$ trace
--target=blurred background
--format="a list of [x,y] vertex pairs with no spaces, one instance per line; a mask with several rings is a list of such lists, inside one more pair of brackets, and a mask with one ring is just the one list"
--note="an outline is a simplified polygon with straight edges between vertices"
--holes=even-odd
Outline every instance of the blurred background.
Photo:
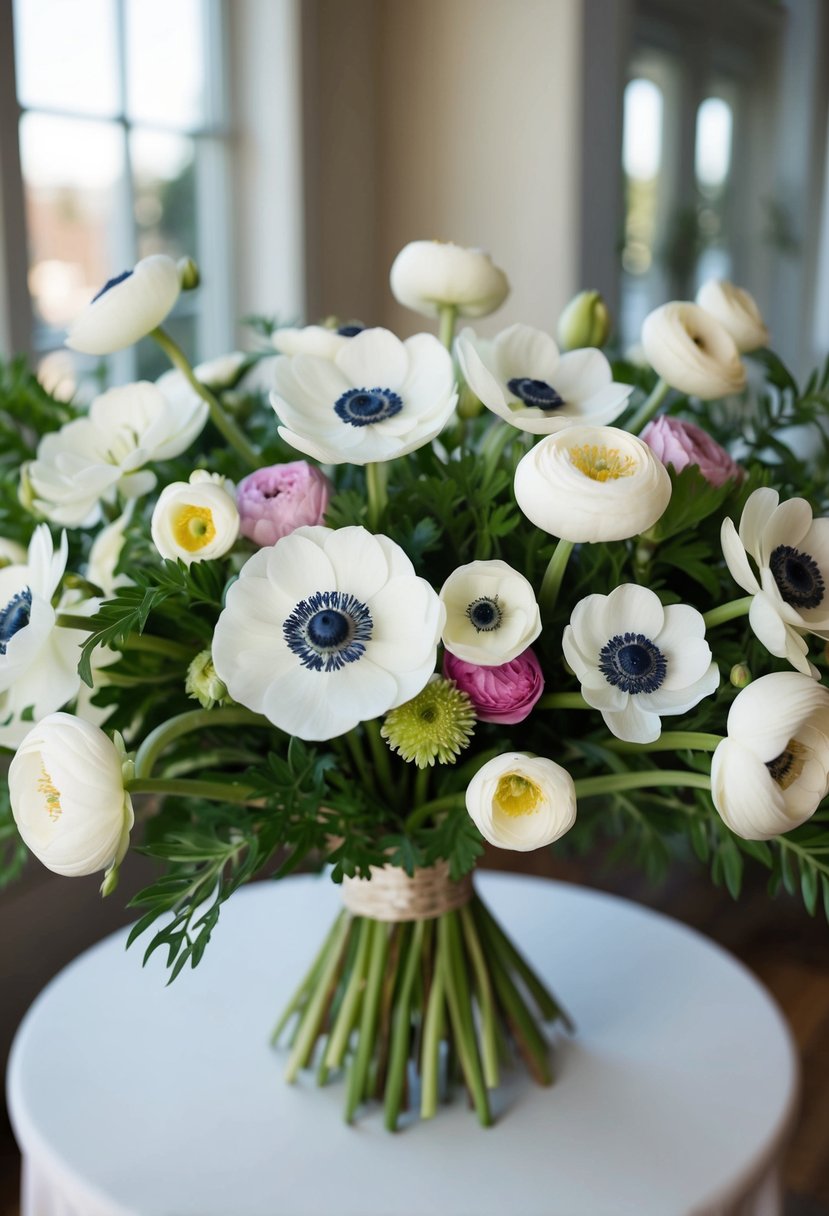
[[[829,9],[825,0],[246,0],[0,0],[0,356],[27,351],[53,389],[155,376],[165,369],[149,342],[113,356],[102,368],[62,350],[63,327],[106,280],[152,251],[197,258],[203,286],[181,296],[169,327],[195,363],[244,342],[243,317],[258,314],[289,322],[334,314],[411,333],[422,323],[393,302],[387,270],[398,248],[413,238],[438,238],[487,248],[512,279],[512,298],[480,328],[491,333],[518,319],[553,331],[562,307],[580,288],[599,288],[612,308],[619,349],[634,347],[646,312],[669,298],[689,298],[708,276],[729,277],[755,293],[780,355],[801,375],[829,352]],[[804,1116],[790,1161],[791,1213],[829,1210],[829,977],[826,929],[785,899],[772,906],[759,887],[736,906],[701,873],[681,872],[659,889],[637,875],[601,869],[601,859],[555,863],[545,855],[530,863],[548,873],[624,892],[696,925],[734,950],[770,985],[789,1016],[806,1062]],[[123,903],[146,880],[140,857],[127,865],[119,894],[101,906],[95,878],[70,883],[50,877],[37,863],[0,898],[0,1063],[24,1009],[51,974],[89,943],[132,917]],[[0,1137],[0,1214],[15,1211],[16,1159],[9,1134]]]

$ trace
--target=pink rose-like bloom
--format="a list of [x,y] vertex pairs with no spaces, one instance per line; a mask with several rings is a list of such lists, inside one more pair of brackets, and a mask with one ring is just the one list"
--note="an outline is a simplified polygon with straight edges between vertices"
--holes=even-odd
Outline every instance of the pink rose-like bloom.
[[666,415],[660,415],[647,425],[640,437],[665,465],[672,465],[678,473],[690,465],[697,465],[704,479],[714,486],[720,486],[730,479],[742,477],[742,471],[723,447],[698,426]]
[[497,666],[479,666],[460,659],[446,652],[443,667],[444,675],[455,682],[460,690],[468,695],[479,720],[501,724],[516,724],[526,719],[541,696],[544,688],[544,680],[539,662],[532,649],[528,648],[511,661]]
[[262,547],[273,545],[299,527],[321,525],[328,506],[332,485],[322,472],[303,460],[261,468],[240,481],[237,490],[237,504],[241,521],[241,534]]

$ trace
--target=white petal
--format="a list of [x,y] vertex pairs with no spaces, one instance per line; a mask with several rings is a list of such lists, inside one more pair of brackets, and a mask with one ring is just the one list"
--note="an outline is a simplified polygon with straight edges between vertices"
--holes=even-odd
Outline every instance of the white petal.
[[779,494],[771,488],[763,487],[751,493],[742,512],[739,530],[739,537],[745,549],[759,562],[762,533],[779,502]]
[[466,336],[472,334],[472,330],[464,330],[456,344],[456,351],[463,376],[475,395],[490,409],[507,419],[510,413],[506,391],[496,376],[485,361],[481,352],[483,344],[477,344],[470,338]]
[[663,628],[664,620],[664,609],[657,595],[652,591],[637,584],[622,584],[613,590],[608,597],[605,613],[605,623],[610,631],[609,637],[627,632],[641,633],[650,640],[656,638]]
[[755,595],[760,589],[760,585],[751,568],[743,544],[731,519],[727,518],[723,520],[721,531],[721,544],[725,561],[732,576],[739,586]]
[[525,378],[542,380],[552,385],[563,396],[553,378],[557,378],[560,365],[558,348],[553,338],[544,332],[524,324],[515,324],[498,334],[493,343],[493,371],[505,385],[511,378]]
[[370,389],[379,388],[399,389],[409,371],[409,361],[403,343],[387,329],[377,328],[363,330],[351,339],[336,355],[335,362],[343,374],[354,387]]
[[760,564],[764,566],[768,565],[772,553],[780,545],[798,547],[812,524],[812,511],[807,501],[801,498],[793,498],[780,503],[767,522],[760,539]]
[[326,555],[331,563],[335,576],[334,587],[353,595],[367,604],[386,584],[389,577],[389,568],[383,549],[365,528],[353,526],[339,529],[330,535],[325,546]]
[[[608,387],[612,380],[612,372],[608,360],[598,349],[585,348],[565,353],[561,358],[553,386],[566,401],[575,400],[584,400]],[[633,391],[630,385],[628,392]]]
[[711,650],[704,638],[689,637],[666,654],[667,662],[667,671],[663,686],[668,692],[688,688],[702,678],[709,671],[712,659]]
[[641,697],[630,696],[626,707],[620,712],[603,711],[602,716],[608,728],[617,738],[634,743],[647,743],[655,741],[661,733],[661,722],[659,716],[643,708]]
[[788,821],[781,791],[771,777],[764,763],[752,752],[734,739],[728,738],[718,745],[712,760],[712,798],[718,812],[728,827],[742,838],[756,840],[768,839],[795,826]]

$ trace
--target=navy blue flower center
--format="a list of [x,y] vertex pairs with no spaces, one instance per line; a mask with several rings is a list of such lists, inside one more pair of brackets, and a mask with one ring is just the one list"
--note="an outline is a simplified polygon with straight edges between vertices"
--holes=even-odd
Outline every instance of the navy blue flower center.
[[96,301],[108,291],[128,278],[134,273],[131,269],[123,272],[107,281],[94,296],[92,302]]
[[789,546],[781,545],[772,552],[769,563],[771,572],[784,601],[797,609],[809,609],[817,607],[822,603],[825,593],[825,583],[818,565],[810,555]]
[[338,327],[336,331],[338,335],[350,338],[355,336],[364,330],[366,328],[362,324],[357,323],[353,324],[345,324]]
[[524,377],[516,377],[508,380],[508,387],[510,391],[528,406],[538,408],[542,410],[556,410],[565,404],[564,400],[554,388],[546,381]]
[[653,693],[663,684],[667,671],[667,659],[655,644],[642,634],[627,632],[622,635],[615,635],[602,647],[599,657],[599,669],[609,684],[619,687],[622,691],[630,694]]
[[32,598],[31,590],[27,587],[15,595],[4,608],[0,609],[0,655],[5,655],[8,642],[16,633],[29,624],[31,612]]
[[339,397],[334,406],[335,411],[342,421],[355,426],[364,426],[384,421],[400,412],[403,407],[403,401],[398,394],[387,388],[356,388],[348,390]]
[[477,632],[488,632],[496,630],[501,624],[503,614],[498,602],[498,596],[493,597],[480,597],[469,604],[466,610],[466,615]]
[[283,634],[287,645],[299,658],[303,666],[314,671],[334,672],[359,659],[365,652],[365,644],[372,636],[373,622],[368,607],[355,597],[345,592],[333,591],[315,593],[299,602],[283,625]]

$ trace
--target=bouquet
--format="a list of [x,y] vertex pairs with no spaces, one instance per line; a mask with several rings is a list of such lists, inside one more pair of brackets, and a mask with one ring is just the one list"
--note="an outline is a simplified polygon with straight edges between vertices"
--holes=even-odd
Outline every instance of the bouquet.
[[737,897],[745,864],[767,868],[772,889],[800,890],[810,912],[829,905],[829,824],[820,806],[829,785],[829,707],[824,650],[810,640],[829,639],[829,544],[822,421],[829,405],[829,364],[801,386],[768,347],[768,334],[752,296],[726,282],[707,282],[694,302],[668,302],[646,318],[638,362],[606,356],[610,320],[598,292],[577,295],[552,335],[519,323],[484,341],[469,323],[497,309],[508,294],[507,278],[482,251],[417,241],[397,255],[390,277],[396,299],[439,325],[402,341],[386,329],[335,319],[298,328],[256,318],[250,347],[193,369],[163,326],[180,292],[198,283],[195,265],[155,254],[107,284],[68,330],[68,347],[98,357],[150,336],[173,365],[159,380],[107,389],[88,404],[51,396],[18,360],[0,372],[0,745],[12,754],[0,817],[2,878],[12,879],[30,849],[48,868],[67,877],[99,873],[109,896],[130,844],[160,861],[161,876],[132,900],[140,916],[130,935],[165,953],[171,978],[200,961],[228,897],[257,874],[279,879],[304,864],[324,867],[343,890],[343,910],[275,1028],[274,1041],[288,1037],[287,1078],[315,1066],[320,1084],[344,1074],[348,1120],[371,1098],[381,1098],[390,1130],[408,1103],[430,1118],[454,1078],[464,1082],[481,1123],[491,1121],[490,1092],[517,1051],[540,1084],[553,1080],[546,1023],[568,1025],[567,1015],[475,892],[471,876],[486,841],[500,849],[583,848],[611,837],[656,876],[672,858],[692,852]]

